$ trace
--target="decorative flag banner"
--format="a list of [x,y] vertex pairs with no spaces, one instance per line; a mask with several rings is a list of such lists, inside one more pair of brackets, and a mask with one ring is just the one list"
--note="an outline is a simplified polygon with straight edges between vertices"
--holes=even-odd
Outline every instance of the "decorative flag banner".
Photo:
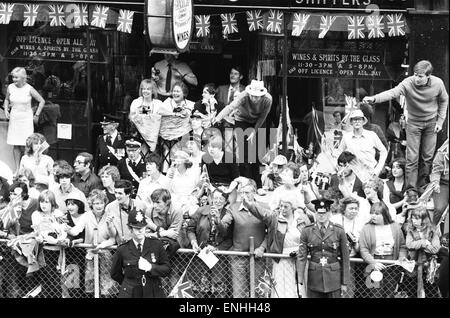
[[356,16],[352,17],[347,17],[348,21],[348,29],[349,33],[348,35],[348,39],[364,39],[365,37],[363,31],[365,28],[364,21],[364,17],[362,16]]
[[196,37],[207,37],[210,33],[210,15],[195,15],[196,27]]
[[24,4],[25,8],[24,15],[24,19],[23,26],[34,26],[38,13],[39,5],[33,4]]
[[50,26],[65,26],[66,24],[65,18],[64,7],[63,5],[49,5],[49,12]]
[[85,26],[89,25],[88,18],[88,14],[87,5],[85,4],[80,5],[77,5],[76,10],[75,8],[74,14],[75,22],[74,20],[75,27]]
[[0,24],[9,24],[13,11],[15,4],[5,3],[0,3]]
[[221,16],[223,31],[223,35],[226,36],[229,34],[236,33],[238,32],[237,23],[237,21],[234,13],[231,14],[229,13],[225,14],[221,14],[220,16]]
[[308,21],[310,17],[310,14],[294,13],[293,18],[293,23],[292,36],[300,36]]
[[261,13],[261,10],[253,10],[251,11],[246,11],[247,18],[247,22],[249,27],[249,31],[253,31],[262,30],[264,29],[263,22],[263,17]]
[[384,38],[384,34],[383,30],[384,26],[385,25],[380,22],[383,20],[383,16],[377,15],[373,16],[367,16],[366,19],[366,25],[369,31],[368,37],[369,39],[374,38]]
[[109,7],[98,5],[96,5],[94,10],[92,14],[91,26],[99,27],[100,28],[105,28],[106,26],[106,22],[108,15],[107,13],[109,9]]
[[391,37],[396,36],[405,35],[405,29],[404,31],[405,26],[405,22],[403,19],[403,15],[401,14],[397,14],[393,15],[389,14],[387,15],[388,23],[387,21],[387,26],[389,29],[388,35]]
[[132,32],[132,25],[133,21],[134,11],[120,9],[119,14],[118,21],[117,30],[121,32],[130,33]]
[[321,31],[318,37],[319,38],[324,38],[326,34],[330,29],[337,17],[335,16],[321,16],[320,29]]
[[272,10],[272,8],[269,12],[266,29],[267,31],[275,33],[281,33],[281,26],[283,22],[283,12],[279,10]]

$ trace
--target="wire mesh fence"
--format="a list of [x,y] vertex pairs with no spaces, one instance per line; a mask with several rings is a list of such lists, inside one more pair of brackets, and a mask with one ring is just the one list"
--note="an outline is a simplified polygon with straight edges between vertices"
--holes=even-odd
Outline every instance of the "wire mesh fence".
[[[50,298],[116,298],[119,290],[119,284],[112,280],[109,273],[115,248],[102,250],[97,254],[87,253],[87,247],[75,247],[41,246],[35,250],[37,255],[25,257],[8,247],[5,240],[0,242],[0,298],[16,298],[27,297]],[[304,285],[298,285],[296,259],[287,255],[267,254],[257,259],[253,253],[244,252],[214,251],[219,260],[211,270],[200,258],[195,257],[186,270],[186,279],[191,282],[193,298],[293,298],[306,297],[307,279]],[[349,298],[418,298],[418,267],[411,273],[400,266],[394,265],[394,261],[380,261],[388,266],[382,271],[383,279],[379,282],[373,281],[370,275],[374,267],[365,263],[360,259],[351,259],[351,280],[344,297]],[[185,270],[193,255],[193,250],[181,249],[171,258],[171,272],[169,276],[162,279],[162,288],[168,296]],[[426,265],[423,270],[423,296],[427,298],[439,298],[440,295],[435,281],[427,281],[427,270]]]

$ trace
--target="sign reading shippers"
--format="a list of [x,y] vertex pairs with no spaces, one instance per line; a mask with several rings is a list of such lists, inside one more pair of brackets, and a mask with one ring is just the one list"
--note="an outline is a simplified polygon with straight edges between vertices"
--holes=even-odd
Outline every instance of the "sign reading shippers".
[[366,51],[341,51],[311,50],[295,50],[290,54],[288,64],[288,76],[293,77],[329,77],[364,78],[370,77],[376,80],[390,79],[383,62],[384,58],[382,52]]

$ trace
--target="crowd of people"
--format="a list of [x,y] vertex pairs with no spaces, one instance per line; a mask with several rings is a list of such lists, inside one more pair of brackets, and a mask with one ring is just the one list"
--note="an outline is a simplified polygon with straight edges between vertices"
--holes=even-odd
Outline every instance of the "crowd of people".
[[[0,176],[0,238],[8,240],[8,249],[1,243],[0,278],[0,297],[20,297],[28,273],[43,273],[34,277],[42,286],[41,297],[87,297],[94,292],[94,255],[99,255],[100,294],[104,296],[135,297],[165,297],[160,278],[169,276],[173,287],[185,269],[170,262],[179,247],[195,250],[249,252],[252,236],[256,261],[256,277],[263,277],[264,253],[286,254],[291,257],[271,260],[272,297],[340,297],[345,294],[351,297],[393,297],[392,276],[386,276],[377,288],[361,293],[364,282],[353,273],[363,272],[368,264],[376,271],[389,271],[382,260],[413,260],[432,276],[436,261],[441,262],[440,295],[448,298],[448,140],[436,151],[436,134],[441,130],[446,114],[448,96],[441,80],[431,75],[432,69],[430,62],[421,61],[414,67],[414,74],[392,90],[364,98],[366,102],[377,103],[404,95],[407,101],[408,110],[406,158],[393,158],[387,163],[388,149],[375,132],[364,128],[368,120],[361,109],[353,109],[344,120],[351,130],[344,132],[338,150],[335,172],[328,177],[321,177],[319,164],[300,151],[289,157],[279,153],[263,166],[258,158],[252,160],[251,151],[258,151],[258,128],[263,126],[272,104],[272,98],[262,81],[253,80],[246,88],[241,85],[242,71],[238,66],[231,69],[229,84],[218,88],[213,84],[204,85],[201,102],[187,101],[187,87],[181,80],[162,86],[156,72],[141,83],[138,98],[131,103],[129,119],[138,129],[152,115],[176,119],[180,127],[188,123],[187,136],[176,136],[163,146],[158,142],[154,148],[146,144],[146,138],[129,138],[118,131],[119,122],[112,116],[106,116],[102,122],[103,134],[97,138],[96,153],[79,152],[72,163],[47,156],[48,145],[43,135],[29,131],[32,97],[40,102],[35,115],[39,115],[44,100],[31,88],[17,93],[17,87],[27,87],[20,69],[12,71],[14,81],[8,89],[5,110],[10,121],[8,143],[24,148],[14,180]],[[218,269],[202,270],[202,284],[196,287],[197,296],[226,297],[228,288],[233,297],[249,296],[249,258],[232,256],[222,266],[231,278],[229,283]],[[66,248],[66,262],[78,267],[79,283],[68,286],[60,283],[59,246]],[[237,151],[227,149],[226,130],[253,128]],[[174,69],[175,61],[171,59],[166,66],[183,78],[193,78],[181,68]],[[437,281],[423,280],[439,296]],[[363,258],[364,267],[349,262],[350,257]],[[86,249],[70,248],[79,241],[91,245]],[[408,296],[415,297],[415,290],[407,290]],[[107,248],[115,245],[120,246],[113,252]]]

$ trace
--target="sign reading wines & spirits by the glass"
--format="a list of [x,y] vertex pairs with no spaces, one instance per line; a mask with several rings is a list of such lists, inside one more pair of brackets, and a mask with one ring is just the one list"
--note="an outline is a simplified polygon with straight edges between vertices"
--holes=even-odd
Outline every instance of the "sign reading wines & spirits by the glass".
[[391,78],[384,67],[384,56],[382,52],[372,51],[343,51],[321,50],[297,50],[290,53],[288,64],[288,76],[293,77],[339,77],[382,80]]

